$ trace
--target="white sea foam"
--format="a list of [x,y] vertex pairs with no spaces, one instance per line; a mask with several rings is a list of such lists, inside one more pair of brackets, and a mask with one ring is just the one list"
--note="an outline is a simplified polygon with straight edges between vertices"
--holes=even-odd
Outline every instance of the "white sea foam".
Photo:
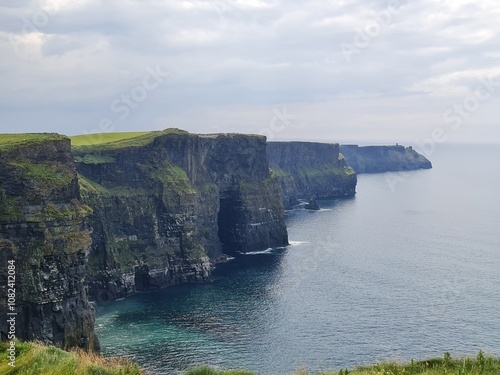
[[309,243],[308,241],[289,241],[289,245],[292,246],[296,246]]
[[240,254],[245,255],[252,255],[267,254],[271,253],[271,252],[276,249],[273,248],[268,248],[268,249],[260,251],[244,252],[239,252]]

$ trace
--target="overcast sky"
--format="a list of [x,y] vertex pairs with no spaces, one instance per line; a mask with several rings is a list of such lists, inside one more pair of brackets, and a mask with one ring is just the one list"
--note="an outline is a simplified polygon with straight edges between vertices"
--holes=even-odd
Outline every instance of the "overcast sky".
[[138,131],[177,127],[193,132],[232,132],[261,133],[274,140],[299,139],[348,142],[355,141],[415,144],[434,137],[435,142],[500,142],[500,2],[496,0],[390,0],[198,0],[50,0],[42,1],[0,0],[0,132],[32,132],[53,131],[70,135],[102,131]]

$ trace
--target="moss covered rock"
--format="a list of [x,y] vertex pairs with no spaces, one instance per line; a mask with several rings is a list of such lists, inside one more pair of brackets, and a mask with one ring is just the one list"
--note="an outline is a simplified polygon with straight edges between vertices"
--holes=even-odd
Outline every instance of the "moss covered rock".
[[[98,349],[98,342],[95,336],[93,310],[88,301],[84,283],[86,267],[86,257],[91,245],[90,229],[85,218],[93,211],[79,200],[79,187],[68,138],[53,134],[26,134],[22,135],[0,135],[0,160],[0,256],[2,265],[14,260],[16,267],[16,291],[17,337],[23,339],[38,340],[65,348],[77,346],[88,349]],[[8,290],[1,288],[0,293],[0,305],[3,311],[7,308],[5,296]],[[7,267],[0,270],[0,278],[5,286],[8,278]],[[6,336],[8,325],[4,321],[0,323],[2,339]]]
[[92,207],[93,245],[89,260],[90,292],[98,300],[103,294],[108,298],[122,297],[143,289],[159,288],[180,283],[209,281],[212,264],[228,253],[251,251],[286,245],[288,241],[280,193],[276,180],[271,179],[265,153],[266,143],[265,137],[233,134],[195,135],[176,129],[168,129],[164,131],[131,136],[127,134],[102,135],[97,143],[90,134],[87,145],[81,138],[73,150],[80,178],[81,190],[85,203]]

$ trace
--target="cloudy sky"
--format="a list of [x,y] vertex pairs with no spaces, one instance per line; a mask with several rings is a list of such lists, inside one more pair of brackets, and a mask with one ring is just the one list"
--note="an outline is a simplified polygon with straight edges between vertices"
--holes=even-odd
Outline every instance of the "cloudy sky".
[[30,132],[53,131],[72,135],[92,132],[153,130],[176,127],[195,132],[240,132],[261,133],[274,140],[304,139],[330,141],[416,144],[434,138],[434,142],[500,142],[500,3],[496,0],[389,0],[41,0],[0,0],[0,132]]

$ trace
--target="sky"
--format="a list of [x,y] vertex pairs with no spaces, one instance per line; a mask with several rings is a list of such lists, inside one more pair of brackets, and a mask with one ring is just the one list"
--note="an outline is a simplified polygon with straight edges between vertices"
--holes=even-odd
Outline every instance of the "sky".
[[271,140],[306,140],[351,143],[433,145],[449,142],[500,143],[500,2],[496,0],[321,0],[44,0],[38,1],[0,0],[0,132],[57,132],[69,135],[101,132],[158,130],[173,127],[200,133],[236,132],[264,134]]

